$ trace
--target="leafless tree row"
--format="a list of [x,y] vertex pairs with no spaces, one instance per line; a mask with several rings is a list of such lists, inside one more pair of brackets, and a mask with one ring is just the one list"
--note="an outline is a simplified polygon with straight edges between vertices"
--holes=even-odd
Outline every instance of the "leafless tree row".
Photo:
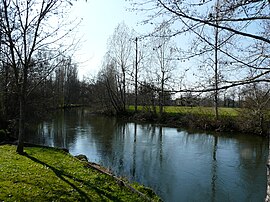
[[[23,153],[24,128],[29,114],[29,108],[34,106],[33,102],[39,98],[35,96],[54,94],[52,85],[61,85],[60,82],[65,82],[74,83],[77,76],[76,67],[72,68],[70,61],[67,56],[71,44],[66,45],[64,40],[76,26],[77,22],[71,23],[66,20],[66,14],[71,5],[70,1],[42,0],[19,0],[15,1],[9,0],[1,0],[0,3],[1,24],[0,35],[1,42],[0,46],[1,88],[1,106],[2,116],[7,119],[11,118],[15,120],[18,131],[18,143],[17,152],[21,154]],[[63,91],[63,85],[59,90],[57,91]],[[65,89],[70,93],[71,89]],[[44,102],[40,99],[40,104]],[[53,79],[56,75],[57,79]],[[66,80],[63,80],[65,75]],[[70,77],[71,74],[74,78]]]
[[[269,81],[269,24],[269,17],[270,9],[268,0],[245,1],[208,0],[204,1],[172,1],[152,0],[148,1],[132,0],[130,10],[145,16],[141,24],[154,28],[147,33],[142,35],[131,30],[123,23],[118,26],[108,42],[108,51],[104,59],[103,67],[98,76],[99,83],[107,90],[99,97],[106,101],[107,110],[110,105],[115,112],[123,112],[128,105],[135,105],[135,111],[139,104],[150,110],[157,111],[155,106],[159,106],[159,113],[163,113],[163,106],[170,104],[176,104],[176,101],[170,103],[166,100],[172,100],[172,94],[177,100],[193,96],[192,100],[208,100],[195,105],[210,105],[214,107],[217,121],[219,117],[219,107],[226,106],[235,106],[247,108],[252,108],[256,105],[259,111],[258,98],[264,99],[260,96],[255,96],[264,93],[268,99],[269,94],[267,88]],[[266,98],[267,103],[263,102],[265,108],[269,106]]]

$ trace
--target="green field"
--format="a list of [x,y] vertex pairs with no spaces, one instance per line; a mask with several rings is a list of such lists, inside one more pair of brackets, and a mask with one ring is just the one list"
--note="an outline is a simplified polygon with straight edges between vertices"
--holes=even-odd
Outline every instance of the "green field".
[[[195,107],[177,106],[165,106],[164,108],[164,112],[165,112],[172,115],[175,114],[188,114],[207,115],[209,116],[213,115],[213,116],[215,115],[214,108],[212,107]],[[223,107],[219,108],[219,114],[222,116],[237,116],[240,109],[238,108],[226,108]],[[150,107],[145,108],[147,107],[138,106],[138,110],[141,111],[145,110]],[[129,109],[129,110],[134,111],[134,106],[130,106]],[[156,107],[158,113],[159,110],[159,109],[160,108]]]
[[[60,150],[45,148],[25,148],[26,155],[19,155],[15,152],[16,150],[15,146],[3,145],[5,146],[0,146],[0,201],[145,201],[145,198],[133,192],[114,178],[108,175],[102,173],[88,166],[88,164],[82,162],[70,155]],[[149,190],[137,185],[137,189]]]

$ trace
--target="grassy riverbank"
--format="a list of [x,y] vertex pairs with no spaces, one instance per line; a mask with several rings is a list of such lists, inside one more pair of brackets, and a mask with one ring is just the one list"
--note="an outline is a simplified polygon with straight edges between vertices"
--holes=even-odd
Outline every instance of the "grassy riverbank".
[[214,109],[210,107],[193,107],[171,106],[164,106],[164,113],[160,116],[158,107],[155,108],[147,106],[146,107],[138,106],[138,113],[135,113],[134,106],[130,106],[128,110],[130,115],[129,114],[129,119],[140,121],[150,121],[168,126],[175,127],[182,127],[194,129],[211,130],[209,131],[235,132],[246,133],[264,136],[268,134],[269,130],[270,118],[270,114],[265,112],[261,112],[259,113],[255,110],[242,109],[238,108],[219,108],[219,117],[217,121]]
[[[215,114],[214,108],[212,107],[194,107],[176,106],[164,106],[164,112],[171,115],[180,115],[178,114],[184,115],[189,114],[198,115],[202,114],[200,115],[214,116]],[[230,108],[220,107],[219,110],[219,114],[222,116],[230,116],[234,117],[238,115],[241,109],[239,108]],[[138,106],[138,111],[143,112],[141,111],[146,111],[149,109],[153,110],[153,107],[149,108],[149,105],[148,107]],[[134,111],[135,110],[134,106],[130,106],[129,109],[130,111]],[[159,107],[156,107],[157,112],[159,112]]]
[[[16,152],[15,146],[4,145],[0,147],[0,201],[146,201],[145,197],[136,193],[122,183],[111,176],[105,174],[89,166],[89,164],[80,161],[64,151],[50,148],[39,148],[37,147],[25,148],[26,154],[24,155],[18,155]],[[157,202],[159,198],[153,194],[153,192],[148,189],[138,185],[131,185],[144,194],[149,194],[146,196]]]

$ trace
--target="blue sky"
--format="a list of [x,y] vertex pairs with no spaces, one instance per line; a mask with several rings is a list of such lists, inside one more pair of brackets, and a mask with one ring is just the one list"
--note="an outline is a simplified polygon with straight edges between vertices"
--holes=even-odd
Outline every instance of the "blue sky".
[[84,18],[79,28],[79,32],[78,34],[81,38],[81,43],[77,52],[75,55],[75,59],[79,64],[79,70],[80,78],[82,78],[82,75],[89,76],[95,75],[100,67],[102,59],[106,51],[106,46],[109,36],[113,34],[115,28],[119,23],[124,22],[131,28],[138,30],[143,28],[136,25],[140,20],[138,16],[134,13],[127,11],[127,8],[130,8],[130,4],[123,0],[88,0],[87,3],[84,1],[78,1],[74,3],[71,14],[73,17]]

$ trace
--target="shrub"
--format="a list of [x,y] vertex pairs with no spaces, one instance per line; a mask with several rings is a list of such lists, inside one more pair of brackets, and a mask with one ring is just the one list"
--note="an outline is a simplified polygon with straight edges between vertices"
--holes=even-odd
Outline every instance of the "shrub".
[[267,134],[269,131],[268,127],[270,122],[270,118],[269,114],[265,111],[261,111],[249,109],[245,109],[240,112],[237,120],[238,126],[240,131],[248,133],[251,133],[259,135],[267,135]]
[[5,130],[1,129],[0,132],[0,142],[4,141],[5,139],[6,141],[7,135],[7,134]]

